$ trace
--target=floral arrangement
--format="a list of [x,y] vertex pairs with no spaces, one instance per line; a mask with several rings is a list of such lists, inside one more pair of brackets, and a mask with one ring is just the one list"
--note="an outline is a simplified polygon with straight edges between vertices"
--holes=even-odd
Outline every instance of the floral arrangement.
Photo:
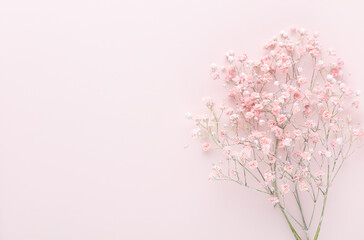
[[290,33],[282,31],[279,37],[273,37],[264,47],[267,54],[258,61],[251,60],[245,54],[237,56],[232,50],[226,53],[226,66],[211,65],[212,79],[222,81],[227,92],[228,100],[218,105],[209,96],[202,99],[208,110],[208,114],[193,116],[188,113],[186,117],[194,121],[197,127],[192,131],[192,137],[204,139],[202,151],[221,150],[224,159],[214,164],[209,180],[219,181],[224,180],[237,183],[242,186],[264,194],[271,203],[281,211],[295,239],[318,239],[330,188],[345,161],[358,146],[360,137],[364,134],[363,130],[353,123],[349,112],[359,106],[358,98],[360,91],[354,91],[344,83],[343,60],[337,57],[333,50],[324,50],[319,43],[317,33],[310,35],[303,29],[291,29]]

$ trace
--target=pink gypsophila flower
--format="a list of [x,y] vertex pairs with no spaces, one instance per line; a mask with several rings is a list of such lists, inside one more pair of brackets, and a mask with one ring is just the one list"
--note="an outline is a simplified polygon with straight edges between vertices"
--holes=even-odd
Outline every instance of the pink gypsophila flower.
[[284,115],[279,115],[277,119],[278,124],[281,125],[287,121],[287,117]]
[[202,150],[204,151],[208,151],[211,147],[212,146],[208,143],[204,143],[202,146]]
[[249,163],[248,161],[248,166],[252,169],[259,167],[258,166],[258,162],[256,161],[250,161]]
[[288,184],[285,184],[281,185],[282,192],[285,194],[287,194],[290,190],[290,186]]
[[276,204],[279,203],[279,199],[277,197],[273,197],[268,199],[272,204]]
[[322,116],[324,119],[328,119],[331,118],[331,113],[330,112],[326,110],[326,112],[325,110],[322,114]]

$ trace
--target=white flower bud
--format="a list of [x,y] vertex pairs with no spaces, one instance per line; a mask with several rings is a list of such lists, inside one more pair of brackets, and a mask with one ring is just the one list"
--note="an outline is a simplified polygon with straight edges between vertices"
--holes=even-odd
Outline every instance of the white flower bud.
[[192,117],[191,113],[187,112],[186,114],[185,112],[185,117],[190,120],[192,119]]
[[282,30],[280,33],[281,37],[283,38],[287,38],[288,36],[288,34],[286,32]]
[[306,29],[304,28],[302,28],[298,30],[298,33],[302,35],[305,35],[306,33]]
[[260,121],[259,119],[259,125],[261,125],[261,126],[265,124],[265,121],[261,119]]

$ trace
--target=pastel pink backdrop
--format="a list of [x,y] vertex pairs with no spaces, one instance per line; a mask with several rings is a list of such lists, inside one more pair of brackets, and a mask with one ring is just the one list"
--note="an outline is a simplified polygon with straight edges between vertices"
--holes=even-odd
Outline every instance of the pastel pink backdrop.
[[[326,46],[335,48],[346,64],[346,68],[351,74],[350,85],[364,90],[363,56],[364,52],[363,15],[361,1],[241,1],[209,1],[65,0],[61,1],[33,0],[2,0],[0,6],[0,240],[156,239],[191,240],[292,239],[290,231],[279,212],[270,205],[265,197],[230,183],[208,183],[207,178],[210,168],[210,157],[201,153],[199,144],[190,143],[189,135],[192,124],[183,118],[186,111],[196,113],[202,111],[201,96],[218,94],[221,89],[220,84],[209,79],[209,66],[211,62],[221,62],[226,50],[234,49],[254,57],[261,56],[261,46],[273,35],[292,26],[305,27],[311,32],[320,31],[322,41]],[[321,234],[321,240],[363,239],[364,192],[362,180],[364,166],[364,148],[348,161],[332,189]],[[187,143],[192,147],[183,149]]]

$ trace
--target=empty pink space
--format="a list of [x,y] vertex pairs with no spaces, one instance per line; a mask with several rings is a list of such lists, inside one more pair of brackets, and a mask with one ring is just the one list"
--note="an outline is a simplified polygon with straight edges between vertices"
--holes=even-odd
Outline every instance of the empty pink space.
[[[0,240],[41,240],[158,239],[189,240],[292,239],[291,233],[279,212],[271,206],[266,197],[233,184],[223,182],[211,183],[207,180],[214,154],[202,153],[199,143],[190,139],[193,124],[184,118],[185,112],[200,113],[204,108],[200,98],[204,96],[223,95],[221,83],[210,80],[210,63],[215,62],[222,63],[226,51],[232,49],[239,53],[246,53],[253,58],[261,57],[263,44],[274,35],[293,26],[304,27],[310,32],[319,31],[322,44],[335,49],[345,62],[345,71],[350,73],[349,85],[356,89],[364,89],[363,55],[364,45],[362,3],[358,1],[178,1],[69,0],[61,1],[33,0],[0,1]],[[320,235],[321,240],[363,239],[364,190],[361,178],[364,167],[362,148],[347,161],[331,190],[325,218]]]

